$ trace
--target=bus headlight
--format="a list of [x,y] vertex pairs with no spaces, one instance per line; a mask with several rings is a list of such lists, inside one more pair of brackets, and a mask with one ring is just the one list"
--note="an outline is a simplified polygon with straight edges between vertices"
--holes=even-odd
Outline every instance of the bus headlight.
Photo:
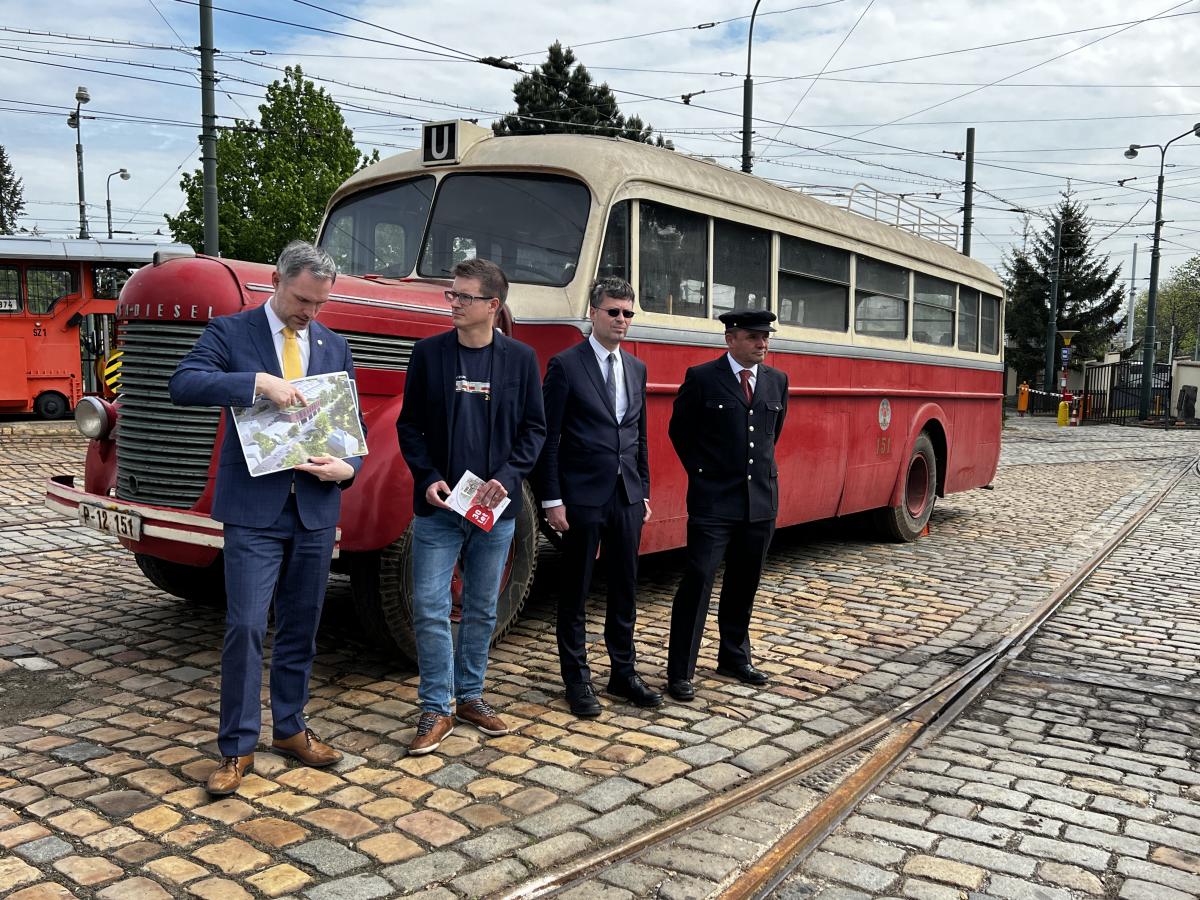
[[74,413],[75,420],[78,430],[85,436],[92,439],[106,439],[111,431],[115,419],[113,407],[101,398],[88,396],[83,398],[77,406]]

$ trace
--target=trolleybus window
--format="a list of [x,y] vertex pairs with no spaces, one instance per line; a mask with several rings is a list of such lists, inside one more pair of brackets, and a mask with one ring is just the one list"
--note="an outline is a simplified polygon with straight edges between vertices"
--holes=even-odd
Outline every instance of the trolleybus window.
[[22,307],[20,293],[19,273],[16,267],[0,267],[0,312],[20,312]]
[[736,308],[769,309],[770,254],[770,232],[720,219],[713,219],[713,292],[712,317]]
[[27,307],[30,314],[38,315],[49,313],[58,301],[76,291],[75,280],[75,273],[69,269],[29,268],[26,272],[27,294]]
[[357,194],[340,203],[330,214],[320,243],[334,258],[340,271],[353,275],[376,274],[395,277],[407,276],[412,273],[427,220],[435,185],[433,176],[425,176]]
[[639,290],[643,310],[695,317],[706,317],[708,241],[708,221],[705,216],[668,206],[643,200],[640,204],[639,249]]
[[955,285],[950,282],[917,273],[914,277],[913,336],[915,342],[952,347],[954,342]]
[[967,351],[976,352],[980,349],[978,337],[980,291],[961,286],[959,293],[959,312],[958,349]]
[[980,346],[981,352],[993,354],[998,351],[998,342],[999,298],[982,294],[980,310],[981,335]]
[[630,276],[630,246],[629,242],[631,205],[630,201],[621,201],[613,206],[607,226],[597,273],[598,277],[616,277],[627,280]]
[[855,330],[866,336],[903,339],[907,336],[907,309],[909,273],[903,268],[861,256],[856,256],[856,269]]
[[848,329],[850,254],[845,251],[813,243],[785,235],[780,235],[779,316],[781,322],[805,327],[844,332]]
[[477,253],[497,263],[512,282],[564,286],[573,279],[589,213],[590,195],[586,187],[576,180],[558,176],[455,174],[445,177],[436,196],[429,230],[418,271],[423,276],[448,277],[455,264]]

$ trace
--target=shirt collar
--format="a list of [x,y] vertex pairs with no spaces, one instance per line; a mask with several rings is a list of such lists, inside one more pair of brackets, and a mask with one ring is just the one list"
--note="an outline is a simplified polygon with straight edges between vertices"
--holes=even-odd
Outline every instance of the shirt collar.
[[734,374],[740,378],[740,371],[745,369],[751,373],[751,377],[757,378],[757,364],[750,367],[744,367],[733,358],[731,354],[727,352],[726,357],[731,367]]
[[[274,311],[269,300],[264,306],[265,311],[272,335],[279,334],[286,325],[277,315]],[[297,339],[303,342],[307,342],[308,338],[309,328],[295,332]]]
[[[598,361],[605,364],[610,351],[603,347],[593,334],[589,334],[588,340],[590,345],[597,357]],[[620,360],[620,347],[611,352],[616,353],[618,361]]]

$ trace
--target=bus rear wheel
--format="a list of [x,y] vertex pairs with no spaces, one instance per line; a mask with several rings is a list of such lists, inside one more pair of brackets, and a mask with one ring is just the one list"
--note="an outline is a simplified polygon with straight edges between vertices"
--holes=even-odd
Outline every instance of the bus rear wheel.
[[[373,574],[370,554],[360,558],[351,568],[352,590],[361,625],[378,641],[398,650],[416,667],[417,663],[416,637],[413,627],[413,594],[412,527],[411,523],[402,536],[378,555],[378,565]],[[531,489],[525,484],[512,544],[502,577],[497,604],[497,619],[491,642],[494,646],[514,625],[530,593],[537,562],[538,526],[535,500]],[[457,567],[451,586],[453,599],[452,622],[459,621],[461,583]]]
[[154,585],[167,593],[188,601],[214,606],[222,606],[225,602],[225,584],[223,558],[220,554],[209,566],[199,567],[177,563],[142,554],[135,554],[135,559],[140,569]]
[[34,412],[40,418],[46,420],[54,420],[59,419],[66,415],[69,410],[69,403],[65,396],[55,391],[47,391],[38,395],[34,404]]
[[921,432],[916,441],[904,472],[900,501],[896,506],[882,508],[876,511],[876,524],[886,539],[897,542],[911,542],[921,535],[931,516],[936,500],[937,476],[937,461],[933,445],[927,433]]

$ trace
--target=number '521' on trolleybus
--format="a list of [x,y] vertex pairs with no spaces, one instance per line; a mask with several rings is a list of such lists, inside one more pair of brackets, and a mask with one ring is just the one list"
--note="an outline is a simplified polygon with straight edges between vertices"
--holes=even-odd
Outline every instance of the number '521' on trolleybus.
[[[356,172],[331,198],[318,240],[337,260],[341,271],[321,320],[351,343],[370,451],[355,484],[343,497],[337,567],[350,574],[355,606],[367,635],[385,635],[415,660],[411,621],[411,479],[398,447],[396,427],[413,342],[453,327],[443,295],[455,263],[475,255],[497,261],[512,281],[503,328],[535,348],[542,365],[587,333],[588,286],[597,275],[621,275],[637,288],[636,318],[624,349],[646,362],[653,516],[641,535],[643,554],[683,546],[686,534],[686,475],[666,435],[672,403],[687,368],[724,352],[723,327],[715,317],[734,306],[771,309],[780,317],[767,362],[787,372],[790,382],[788,423],[777,451],[781,526],[872,510],[888,538],[910,541],[923,530],[938,495],[989,485],[998,464],[1002,397],[1002,287],[992,271],[951,248],[706,161],[621,139],[568,135],[498,137],[465,122],[426,125],[421,149],[397,155]],[[153,583],[178,596],[208,598],[222,595],[221,526],[209,517],[215,474],[224,461],[216,452],[228,415],[217,409],[174,408],[167,394],[167,381],[208,320],[265,302],[272,292],[269,266],[199,256],[145,267],[126,283],[117,310],[123,366],[117,402],[84,404],[77,418],[91,440],[83,486],[58,476],[48,484],[48,504],[118,536]],[[533,581],[538,529],[536,505],[527,486],[499,603],[497,638],[514,621]]]

